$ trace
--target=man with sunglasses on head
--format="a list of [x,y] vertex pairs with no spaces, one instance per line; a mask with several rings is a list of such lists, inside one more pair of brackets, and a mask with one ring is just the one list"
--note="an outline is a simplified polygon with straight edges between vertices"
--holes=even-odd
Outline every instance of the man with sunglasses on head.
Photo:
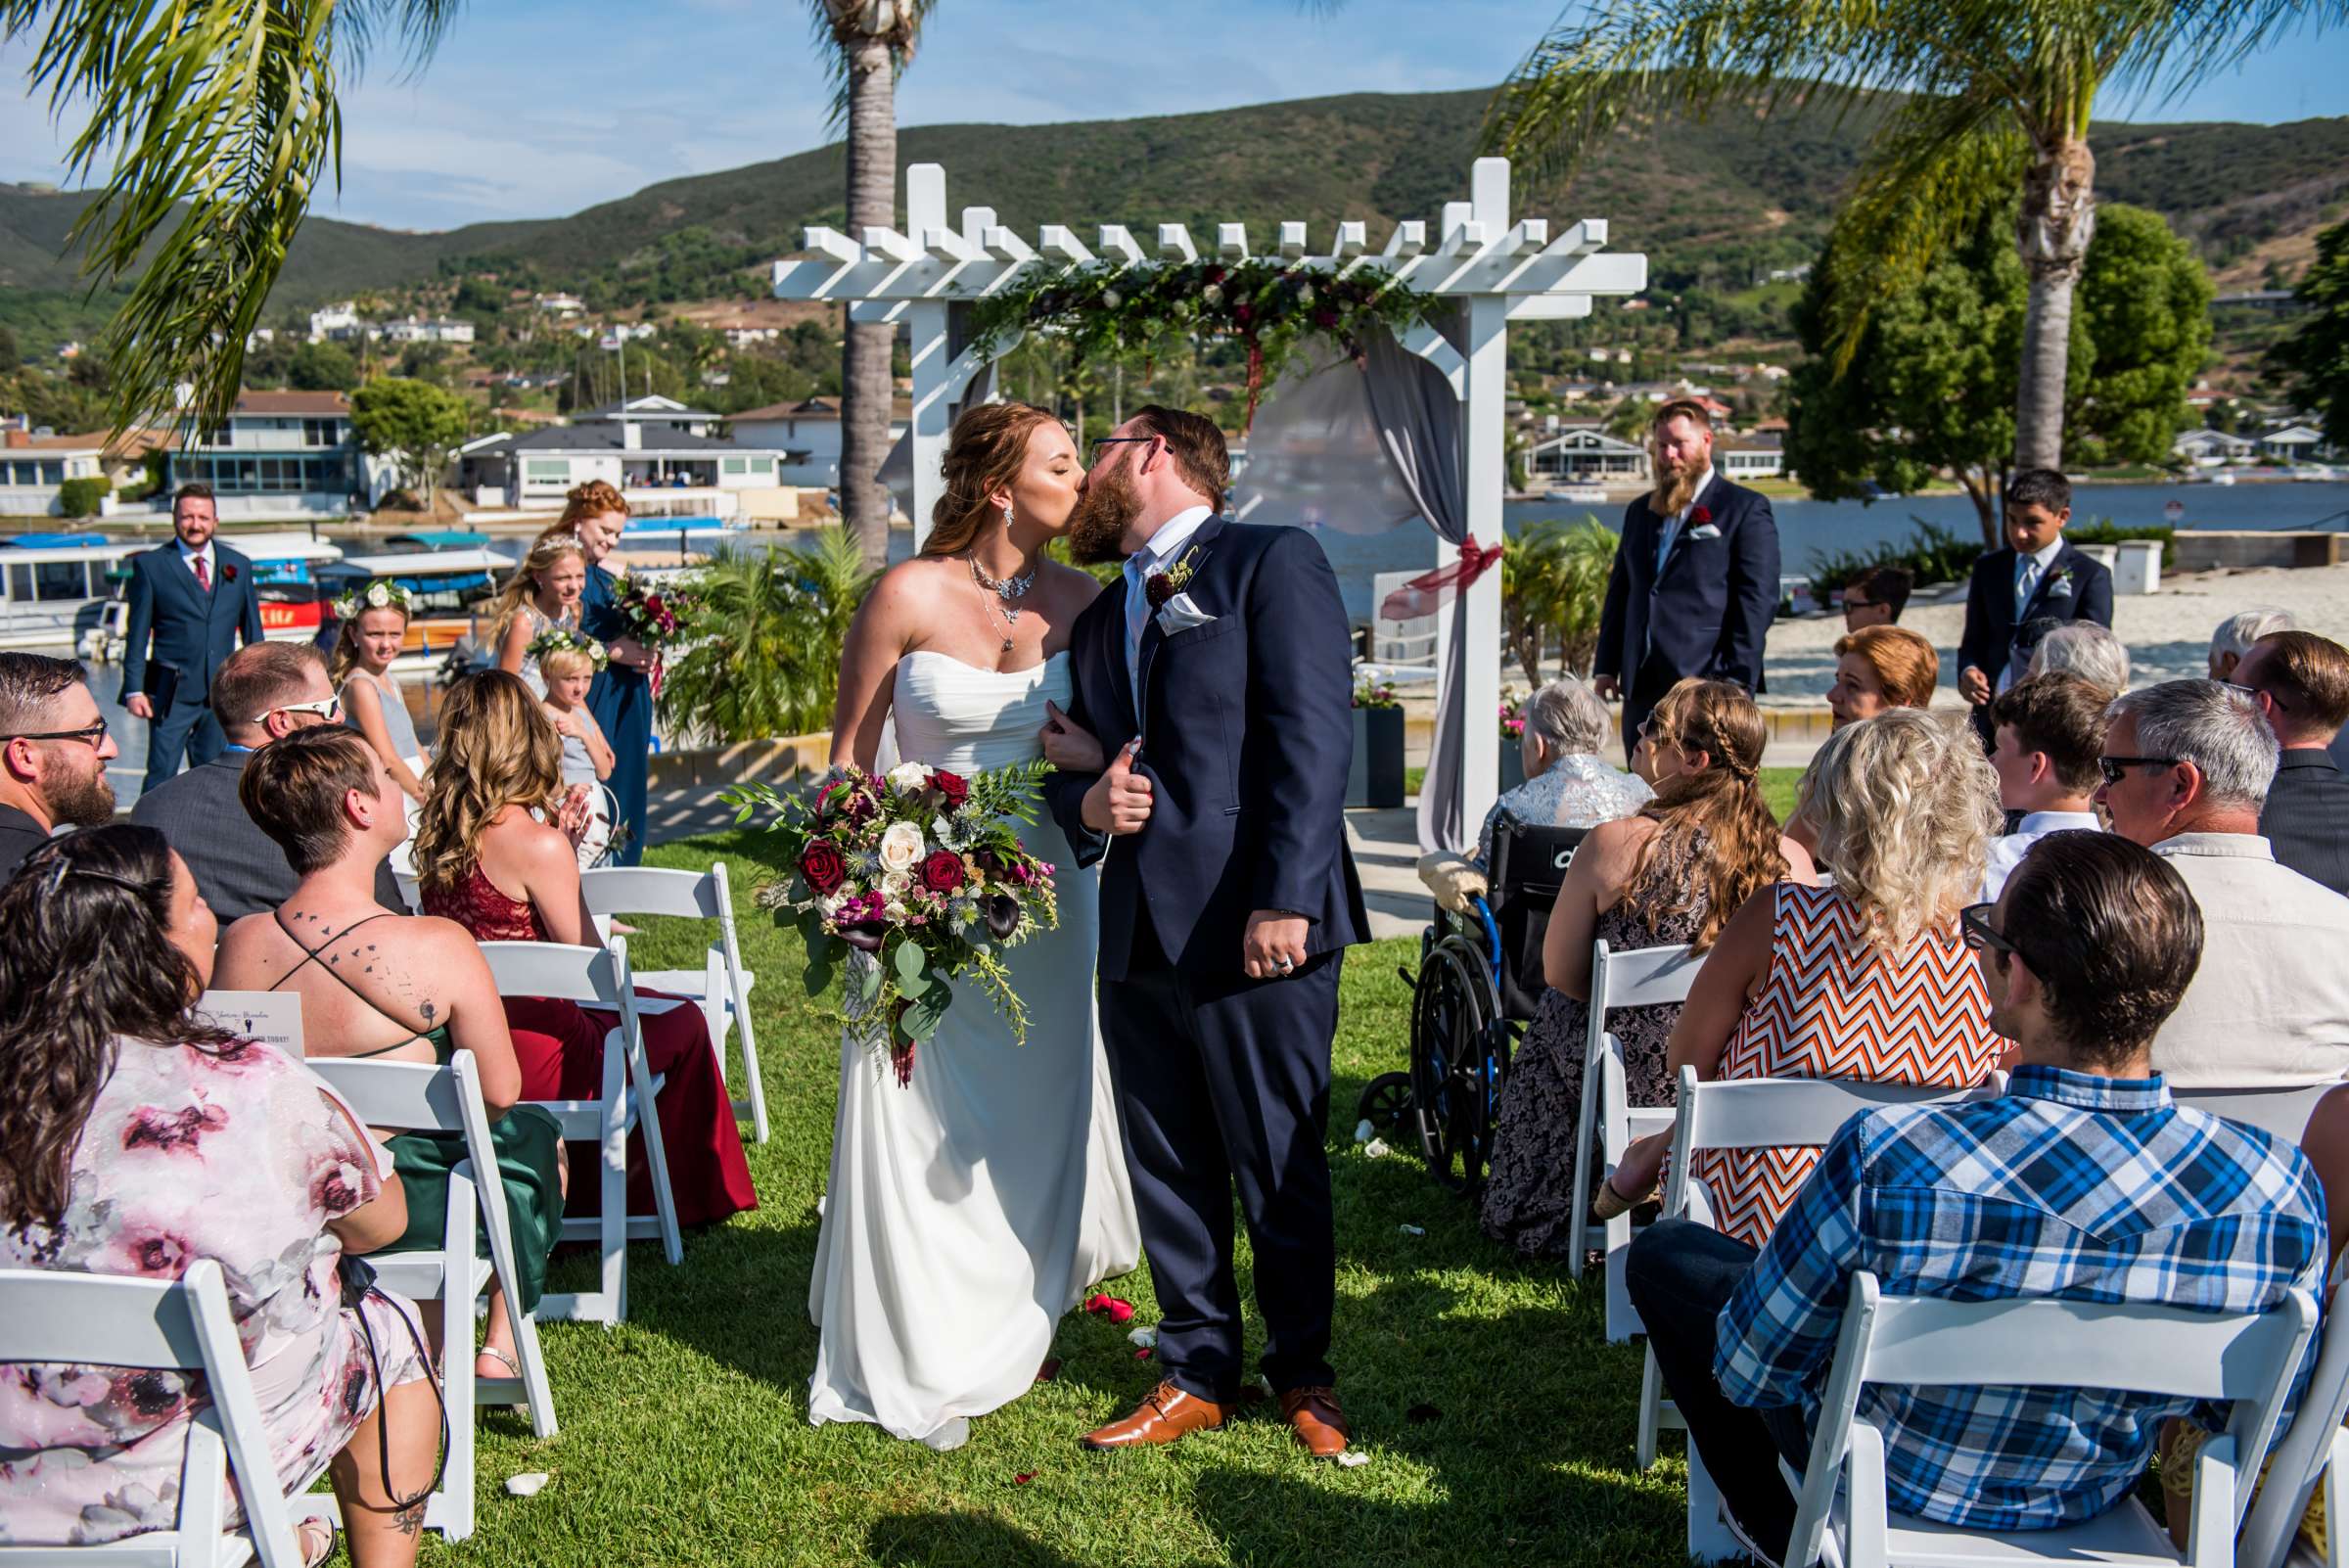
[[[226,659],[212,678],[213,703],[227,739],[225,752],[146,791],[133,807],[131,820],[158,829],[187,864],[203,896],[222,923],[283,904],[299,880],[282,848],[246,813],[239,791],[246,764],[254,754],[289,733],[341,720],[339,705],[321,656],[309,645],[263,642],[247,645]],[[378,901],[396,914],[409,912],[388,861],[377,867],[375,894]]]
[[115,800],[105,764],[119,754],[77,663],[36,654],[0,652],[0,884],[60,826],[89,826],[112,821]]
[[2260,829],[2261,812],[2277,770],[2280,746],[2254,696],[2241,687],[2211,680],[2178,680],[2139,689],[2112,702],[2095,800],[2115,831],[2163,857],[2183,878],[2202,912],[2206,954],[2195,982],[2153,1041],[2153,1064],[2175,1087],[2219,1088],[2311,1085],[2349,1077],[2349,899],[2279,862]]

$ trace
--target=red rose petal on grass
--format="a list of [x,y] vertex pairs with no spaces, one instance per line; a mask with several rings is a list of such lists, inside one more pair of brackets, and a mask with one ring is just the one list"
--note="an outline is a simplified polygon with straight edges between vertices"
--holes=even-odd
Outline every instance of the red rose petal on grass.
[[1040,1364],[1035,1380],[1038,1384],[1049,1382],[1055,1379],[1062,1363],[1056,1359],[1048,1359]]
[[1154,1347],[1144,1347],[1134,1351],[1134,1360],[1146,1361],[1154,1358]]
[[1036,1472],[1019,1472],[1013,1478],[1013,1485],[1018,1486],[1025,1486],[1034,1480]]

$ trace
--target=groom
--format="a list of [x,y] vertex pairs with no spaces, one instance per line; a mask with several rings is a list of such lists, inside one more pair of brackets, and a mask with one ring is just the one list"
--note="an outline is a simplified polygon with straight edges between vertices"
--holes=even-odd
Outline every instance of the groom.
[[1234,1185],[1247,1223],[1267,1342],[1261,1364],[1299,1442],[1318,1459],[1343,1453],[1349,1436],[1327,1357],[1334,1298],[1333,1218],[1324,1135],[1343,947],[1367,940],[1367,923],[1342,811],[1352,746],[1350,638],[1335,576],[1314,540],[1296,529],[1234,526],[1219,515],[1230,478],[1224,439],[1210,419],[1149,405],[1098,443],[1069,537],[1080,562],[1125,560],[1124,579],[1097,597],[1073,630],[1071,721],[1116,749],[1103,772],[1052,774],[1046,799],[1085,866],[1101,860],[1099,1009],[1118,1089],[1137,1211],[1161,1309],[1156,1352],[1165,1377],[1134,1411],[1083,1439],[1096,1451],[1165,1443],[1221,1424],[1241,1393],[1242,1307],[1232,1262]]

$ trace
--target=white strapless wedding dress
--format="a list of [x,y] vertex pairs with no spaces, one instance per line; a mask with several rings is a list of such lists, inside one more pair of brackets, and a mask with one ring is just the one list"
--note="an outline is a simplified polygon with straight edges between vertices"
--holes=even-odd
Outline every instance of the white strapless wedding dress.
[[[1077,868],[1067,840],[1039,802],[1038,825],[1023,830],[1029,848],[1055,865],[1060,925],[1006,951],[1013,989],[1030,1010],[1027,1042],[1018,1044],[988,996],[962,985],[933,1040],[920,1047],[907,1088],[862,1044],[844,1039],[834,1148],[808,1309],[821,1333],[808,1408],[812,1422],[864,1421],[943,1450],[965,1439],[968,1419],[1006,1405],[1032,1386],[1061,1318],[1095,1282],[1129,1271],[1141,1256],[1138,1229],[1094,998],[1098,915],[1098,873]],[[915,652],[895,670],[894,721],[899,757],[970,774],[1036,758],[1047,699],[1066,708],[1072,691],[1066,653],[1023,672],[990,671],[937,653]]]

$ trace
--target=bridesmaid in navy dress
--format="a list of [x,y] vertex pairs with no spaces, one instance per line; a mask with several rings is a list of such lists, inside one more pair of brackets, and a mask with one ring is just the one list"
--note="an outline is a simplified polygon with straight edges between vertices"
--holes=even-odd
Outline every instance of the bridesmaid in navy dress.
[[636,865],[644,846],[648,766],[652,727],[652,699],[648,674],[649,653],[628,634],[619,612],[617,577],[599,563],[619,543],[628,507],[617,488],[598,480],[568,491],[563,518],[547,531],[575,531],[580,536],[589,568],[581,602],[581,630],[606,645],[611,655],[607,669],[597,673],[587,698],[587,708],[614,750],[617,763],[607,782],[616,800],[614,864]]

